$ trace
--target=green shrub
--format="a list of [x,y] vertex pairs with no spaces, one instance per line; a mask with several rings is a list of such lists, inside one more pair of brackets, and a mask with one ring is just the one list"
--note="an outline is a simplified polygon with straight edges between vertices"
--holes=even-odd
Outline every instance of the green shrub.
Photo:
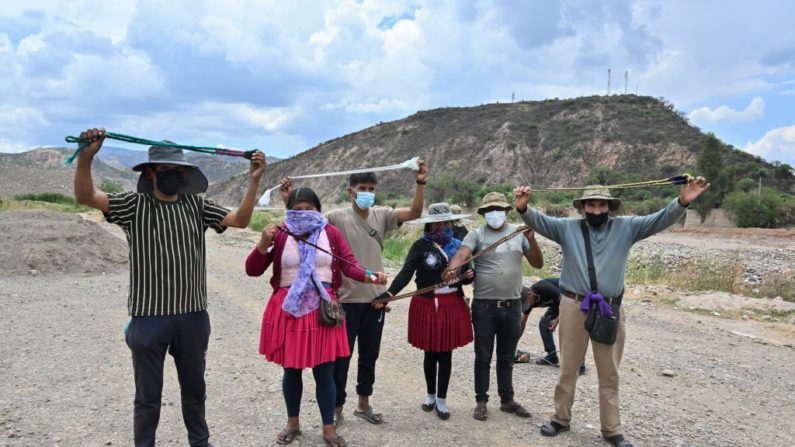
[[552,156],[553,160],[558,160],[562,157],[562,153],[558,150],[556,148],[556,150],[552,152]]
[[109,194],[114,193],[119,193],[124,192],[124,188],[120,183],[116,183],[105,180],[103,180],[98,188],[102,191]]
[[336,204],[341,204],[341,203],[349,201],[351,198],[347,190],[342,190],[338,195],[337,199],[335,201]]
[[580,157],[582,154],[582,148],[578,146],[579,147],[576,147],[571,150],[571,156],[574,157]]
[[563,105],[568,106],[575,104],[576,101],[573,99],[568,99],[563,101]]
[[532,122],[526,124],[529,129],[535,129],[539,126],[536,123]]
[[374,204],[377,205],[384,205],[386,201],[388,198],[387,194],[382,192],[376,192],[375,195]]
[[741,179],[737,184],[738,189],[744,192],[747,192],[754,187],[756,183],[753,179],[747,178],[743,179]]
[[511,140],[510,140],[507,142],[507,147],[510,149],[516,148],[517,144],[515,141]]
[[732,193],[725,197],[724,202],[724,207],[735,215],[735,221],[738,226],[742,228],[756,227],[767,228],[776,228],[778,224],[778,218],[781,211],[782,201],[777,191],[771,188],[763,188],[760,194],[752,192],[745,192],[739,191]]
[[36,201],[56,204],[74,206],[78,205],[76,201],[73,197],[68,196],[58,193],[40,193],[38,194],[31,194],[15,195],[13,200],[20,201]]
[[652,194],[650,191],[644,190],[639,190],[635,195],[636,198],[641,201],[644,201],[649,199],[652,198]]

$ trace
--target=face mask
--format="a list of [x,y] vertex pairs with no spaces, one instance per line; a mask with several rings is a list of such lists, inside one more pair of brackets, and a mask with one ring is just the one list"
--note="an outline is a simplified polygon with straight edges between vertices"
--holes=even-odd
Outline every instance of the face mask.
[[424,236],[429,240],[438,244],[443,247],[453,238],[453,232],[452,227],[443,226],[433,230],[424,233]]
[[600,227],[608,221],[609,213],[604,213],[597,215],[589,213],[585,213],[586,222],[592,227],[596,228]]
[[363,192],[356,192],[357,196],[355,200],[357,205],[360,209],[365,210],[371,207],[374,203],[375,197],[375,193]]
[[166,171],[156,172],[155,174],[157,182],[157,189],[167,196],[172,196],[178,194],[180,188],[183,184],[184,180],[184,173],[176,170],[168,170]]
[[494,229],[498,229],[504,225],[506,216],[506,211],[493,211],[491,212],[485,213],[485,217],[488,225]]

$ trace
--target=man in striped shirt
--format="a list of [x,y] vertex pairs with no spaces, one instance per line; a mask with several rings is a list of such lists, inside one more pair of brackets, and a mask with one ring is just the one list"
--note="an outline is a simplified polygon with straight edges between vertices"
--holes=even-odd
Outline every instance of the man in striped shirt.
[[135,166],[132,170],[141,172],[136,192],[108,194],[94,189],[91,173],[92,160],[101,147],[106,135],[104,128],[82,132],[81,137],[91,143],[78,154],[74,185],[76,202],[101,210],[107,221],[122,227],[129,243],[130,277],[128,312],[132,318],[124,335],[132,354],[136,389],[134,405],[134,437],[136,446],[153,446],[160,413],[164,360],[167,352],[174,358],[180,383],[183,417],[191,446],[209,446],[209,432],[205,417],[206,387],[204,377],[210,328],[207,306],[204,232],[208,227],[221,234],[228,226],[246,228],[251,218],[258,185],[266,166],[264,155],[257,151],[251,159],[249,188],[239,208],[232,212],[198,195],[207,190],[207,180],[196,166],[186,162],[182,151],[176,148],[154,146],[149,149],[149,161]]

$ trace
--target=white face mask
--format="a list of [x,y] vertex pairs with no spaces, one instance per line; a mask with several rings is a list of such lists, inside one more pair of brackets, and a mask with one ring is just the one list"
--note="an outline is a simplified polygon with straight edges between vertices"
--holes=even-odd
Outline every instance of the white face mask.
[[506,211],[493,211],[484,214],[488,225],[494,229],[498,229],[504,225],[506,217]]

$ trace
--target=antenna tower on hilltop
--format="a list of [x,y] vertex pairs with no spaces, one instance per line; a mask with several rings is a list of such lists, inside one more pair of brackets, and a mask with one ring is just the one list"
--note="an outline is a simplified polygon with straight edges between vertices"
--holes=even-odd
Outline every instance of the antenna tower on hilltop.
[[610,83],[611,69],[608,69],[608,75],[607,92],[607,96],[610,96]]
[[625,71],[625,88],[624,93],[626,96],[627,92],[628,76],[628,71],[629,70]]

